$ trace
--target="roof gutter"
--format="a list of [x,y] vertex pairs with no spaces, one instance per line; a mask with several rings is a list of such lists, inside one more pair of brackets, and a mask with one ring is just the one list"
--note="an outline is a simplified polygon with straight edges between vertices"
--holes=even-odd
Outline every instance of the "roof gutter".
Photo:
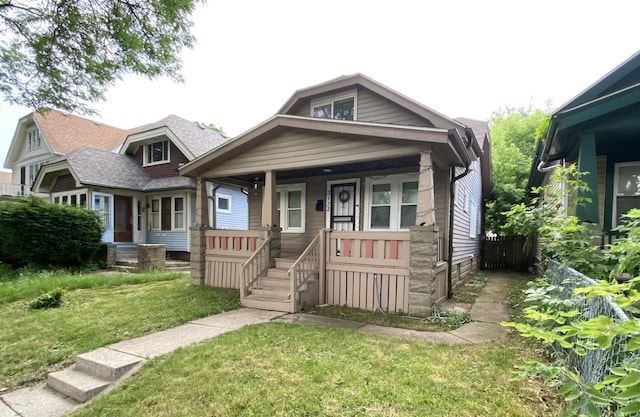
[[[453,243],[453,229],[455,205],[455,183],[468,175],[471,171],[471,159],[470,159],[467,151],[472,147],[475,141],[475,137],[471,131],[471,135],[467,135],[467,143],[462,149],[462,154],[468,158],[465,161],[465,169],[461,174],[457,175],[455,173],[455,166],[451,166],[450,194],[449,211],[449,223],[448,228],[449,232],[448,247],[448,253],[447,284],[447,298],[451,299],[453,294],[452,289],[452,265]],[[456,134],[460,140],[460,145],[462,145],[461,139],[456,130]]]

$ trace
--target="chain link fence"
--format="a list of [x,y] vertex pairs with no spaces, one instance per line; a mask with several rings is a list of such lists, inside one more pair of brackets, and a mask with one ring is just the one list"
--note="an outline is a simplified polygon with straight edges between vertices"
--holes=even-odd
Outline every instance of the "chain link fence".
[[[572,321],[584,321],[601,316],[605,316],[617,321],[629,321],[627,314],[607,297],[596,297],[588,299],[582,295],[574,295],[574,289],[598,284],[596,281],[572,269],[562,265],[556,261],[549,261],[546,272],[547,279],[551,285],[556,286],[557,297],[565,301],[568,310],[576,310],[581,313],[574,317]],[[627,362],[639,359],[638,352],[625,352],[624,347],[625,338],[618,337],[613,340],[611,347],[606,350],[597,349],[589,350],[583,355],[578,355],[572,350],[563,348],[558,344],[554,344],[554,354],[568,364],[580,377],[583,383],[592,385],[600,381],[608,374],[610,368],[623,366]],[[601,416],[615,415],[611,410],[601,409]]]

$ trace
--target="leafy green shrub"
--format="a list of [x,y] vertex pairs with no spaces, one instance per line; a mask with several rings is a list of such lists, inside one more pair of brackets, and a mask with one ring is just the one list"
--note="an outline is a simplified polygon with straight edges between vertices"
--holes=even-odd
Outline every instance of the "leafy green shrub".
[[35,196],[15,201],[0,202],[0,261],[15,267],[30,265],[38,267],[75,267],[88,263],[99,248],[103,231],[103,225],[100,218],[95,212],[83,208],[47,203]]
[[63,291],[61,288],[56,288],[52,290],[41,294],[36,298],[29,302],[29,308],[34,309],[44,309],[55,308],[59,307],[62,303],[62,299]]

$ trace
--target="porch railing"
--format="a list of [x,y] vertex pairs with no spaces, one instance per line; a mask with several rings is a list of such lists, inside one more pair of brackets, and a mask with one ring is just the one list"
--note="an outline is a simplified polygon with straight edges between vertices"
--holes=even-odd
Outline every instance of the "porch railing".
[[241,297],[249,296],[249,290],[259,278],[266,274],[271,265],[270,254],[270,247],[271,237],[268,237],[257,249],[245,263],[241,266],[241,276],[242,278],[240,291]]
[[320,269],[321,250],[320,241],[320,234],[318,234],[307,247],[294,263],[288,271],[288,275],[291,288],[291,304],[293,311],[297,311],[298,295],[299,291],[307,284],[314,280]]
[[216,287],[223,288],[234,288],[241,289],[242,284],[241,267],[255,251],[260,242],[260,232],[255,230],[219,230],[215,229],[205,231],[206,250],[205,253],[205,284]]

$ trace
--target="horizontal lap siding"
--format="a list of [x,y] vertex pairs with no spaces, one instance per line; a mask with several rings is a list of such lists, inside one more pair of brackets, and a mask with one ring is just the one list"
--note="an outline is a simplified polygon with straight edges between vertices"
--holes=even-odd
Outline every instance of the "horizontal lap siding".
[[268,170],[287,169],[291,167],[291,161],[295,161],[301,166],[321,166],[334,163],[346,162],[361,158],[365,148],[370,159],[374,159],[415,154],[423,148],[419,145],[399,147],[396,141],[349,137],[337,134],[325,134],[295,131],[287,130],[281,134],[254,147],[251,152],[247,152],[220,164],[216,168],[217,172],[227,175],[231,175],[238,172],[246,172],[250,171],[263,172]]
[[216,212],[216,227],[219,229],[223,229],[246,230],[248,225],[248,206],[247,197],[240,189],[226,188],[221,187],[216,190],[216,194],[222,194],[231,197],[231,213]]
[[364,88],[359,88],[357,95],[357,119],[361,121],[390,124],[394,124],[425,127],[433,127],[433,125],[427,120],[399,106],[385,98]]
[[167,245],[166,249],[170,251],[188,251],[188,236],[187,231],[173,232],[166,231],[162,232],[156,231],[147,231],[147,243],[152,244],[165,244]]
[[[481,178],[480,165],[478,164],[477,169],[472,171],[467,175],[458,181],[457,190],[459,194],[457,200],[458,204],[454,204],[454,218],[452,235],[453,237],[453,251],[452,262],[455,270],[459,263],[460,274],[460,280],[465,278],[476,268],[469,265],[477,265],[477,260],[480,254],[481,240],[479,236],[469,237],[470,232],[471,216],[474,215],[472,204],[473,201],[476,207],[477,222],[481,221],[480,216],[482,204]],[[458,168],[456,174],[459,175],[462,169]],[[468,197],[468,205],[466,203]]]

